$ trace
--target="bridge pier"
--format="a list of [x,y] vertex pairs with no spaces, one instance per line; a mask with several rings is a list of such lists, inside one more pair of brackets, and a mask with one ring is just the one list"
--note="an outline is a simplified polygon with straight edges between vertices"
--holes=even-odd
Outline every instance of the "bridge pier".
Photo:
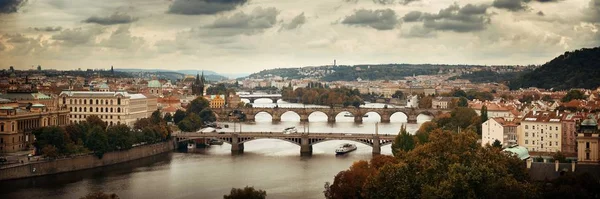
[[253,113],[251,114],[246,114],[246,116],[245,121],[248,122],[254,122],[255,120],[255,114]]
[[277,114],[273,114],[272,117],[272,121],[275,122],[280,122],[281,120],[281,116]]
[[363,115],[358,114],[354,116],[354,122],[357,123],[362,123],[363,121]]
[[303,122],[309,122],[308,116],[309,117],[307,114],[301,114],[300,117],[300,121]]
[[391,116],[386,114],[382,114],[384,115],[381,115],[381,122],[384,123],[390,123],[391,121]]
[[336,121],[336,116],[335,115],[333,116],[328,116],[328,122],[331,123],[335,123]]
[[410,114],[409,114],[407,119],[407,123],[411,124],[415,124],[417,123],[417,119],[418,115]]
[[238,134],[232,134],[232,140],[231,149],[232,155],[236,155],[243,154],[244,150],[244,143],[239,143],[239,141]]
[[312,152],[313,150],[312,145],[310,145],[308,134],[303,134],[301,138],[301,148],[300,152],[301,156],[312,156]]
[[249,98],[248,97],[249,103],[253,104],[255,100],[254,98]]
[[380,155],[381,153],[381,147],[380,140],[378,135],[377,135],[373,137],[372,153],[374,155]]

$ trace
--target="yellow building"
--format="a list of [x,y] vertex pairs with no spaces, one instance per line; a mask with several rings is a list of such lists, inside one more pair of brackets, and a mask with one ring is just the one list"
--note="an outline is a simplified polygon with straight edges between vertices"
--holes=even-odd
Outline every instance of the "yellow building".
[[600,164],[599,154],[600,152],[599,145],[600,140],[597,121],[591,113],[586,120],[581,122],[579,131],[577,135],[577,141],[578,163],[589,164]]
[[2,99],[3,103],[0,103],[0,153],[7,153],[20,151],[30,148],[34,141],[32,131],[38,128],[54,125],[62,126],[69,123],[69,111],[65,108],[48,109],[44,104],[33,104],[19,107],[17,103],[13,101],[12,102]]
[[209,107],[214,109],[217,108],[223,108],[225,104],[225,99],[224,95],[208,95],[204,97],[209,101]]

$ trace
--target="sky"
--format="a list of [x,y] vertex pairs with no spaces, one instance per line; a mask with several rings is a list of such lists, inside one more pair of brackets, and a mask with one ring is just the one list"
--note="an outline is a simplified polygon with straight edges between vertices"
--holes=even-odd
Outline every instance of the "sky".
[[338,65],[393,63],[411,63],[509,65],[542,64],[567,51],[583,48],[600,46],[600,0],[365,0],[307,0],[301,1],[279,0],[0,0],[0,68],[28,69],[34,66],[65,70],[83,68],[108,69],[111,65],[118,68],[173,69],[211,70],[221,73],[250,73],[273,68],[331,65],[335,59]]

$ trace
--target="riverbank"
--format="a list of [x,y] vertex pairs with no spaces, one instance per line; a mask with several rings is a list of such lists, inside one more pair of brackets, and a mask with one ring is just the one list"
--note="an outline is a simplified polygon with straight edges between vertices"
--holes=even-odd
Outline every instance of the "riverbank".
[[173,143],[169,141],[160,143],[136,147],[125,151],[117,151],[104,154],[102,159],[99,159],[92,154],[63,159],[40,162],[36,162],[0,169],[0,181],[5,180],[25,178],[47,175],[76,171],[111,165],[122,163],[159,154],[172,151],[174,147]]

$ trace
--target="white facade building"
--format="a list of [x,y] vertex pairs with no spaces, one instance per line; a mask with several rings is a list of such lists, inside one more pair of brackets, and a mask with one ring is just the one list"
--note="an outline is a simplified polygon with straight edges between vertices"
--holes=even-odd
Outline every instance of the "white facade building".
[[508,146],[513,144],[517,144],[517,125],[507,121],[502,118],[491,118],[482,124],[482,141],[481,143],[483,147],[487,144],[492,145],[497,139],[504,146]]
[[521,122],[518,138],[519,145],[526,147],[529,151],[542,152],[554,152],[561,151],[562,140],[561,136],[562,132],[562,124],[561,120],[563,115],[561,113],[532,111],[526,115]]
[[125,124],[131,126],[138,120],[149,116],[153,110],[148,108],[153,106],[156,107],[156,104],[151,104],[146,96],[142,94],[131,94],[125,91],[115,92],[74,91],[63,91],[59,96],[59,106],[64,106],[71,111],[69,118],[71,123],[77,123],[85,121],[87,117],[93,115],[97,116],[109,125]]

